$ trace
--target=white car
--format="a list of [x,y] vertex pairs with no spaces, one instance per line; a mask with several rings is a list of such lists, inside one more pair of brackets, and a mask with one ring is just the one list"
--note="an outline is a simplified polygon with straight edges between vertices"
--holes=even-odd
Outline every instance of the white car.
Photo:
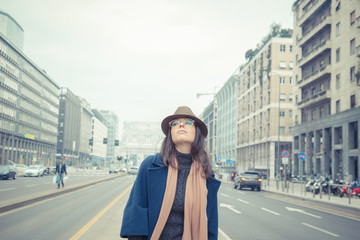
[[135,166],[131,166],[128,171],[127,173],[131,175],[137,175],[138,171],[139,171],[139,167]]
[[25,171],[24,174],[25,178],[27,176],[35,176],[39,177],[40,175],[42,178],[43,174],[43,168],[39,166],[31,165],[33,166],[29,166]]
[[28,167],[27,165],[23,164],[14,164],[14,166],[16,169],[18,174],[23,174]]

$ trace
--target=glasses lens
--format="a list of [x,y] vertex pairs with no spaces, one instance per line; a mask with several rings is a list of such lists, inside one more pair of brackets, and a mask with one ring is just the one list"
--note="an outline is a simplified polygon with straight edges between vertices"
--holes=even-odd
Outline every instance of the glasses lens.
[[184,124],[188,126],[192,126],[194,123],[194,121],[189,119],[190,120],[186,120],[185,119]]
[[176,120],[171,121],[169,124],[171,127],[174,127],[180,124],[180,121]]

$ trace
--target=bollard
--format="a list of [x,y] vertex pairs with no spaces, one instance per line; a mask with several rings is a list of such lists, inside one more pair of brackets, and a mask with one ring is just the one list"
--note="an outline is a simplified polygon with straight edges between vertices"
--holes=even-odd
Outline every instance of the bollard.
[[304,182],[304,189],[303,187],[304,191],[304,196],[306,196],[306,182]]
[[294,194],[294,182],[292,182],[292,194]]
[[322,185],[320,183],[320,199],[322,199]]
[[349,206],[351,203],[351,195],[352,191],[351,187],[348,187],[347,191],[349,198]]
[[278,191],[279,189],[279,179],[276,179],[276,187]]
[[328,199],[330,202],[330,197],[331,193],[330,190],[330,186],[331,184],[329,182],[328,187],[328,196],[329,194]]

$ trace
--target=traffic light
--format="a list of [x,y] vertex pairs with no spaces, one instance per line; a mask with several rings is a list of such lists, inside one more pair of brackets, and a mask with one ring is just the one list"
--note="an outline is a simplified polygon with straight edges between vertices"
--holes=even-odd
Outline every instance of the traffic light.
[[120,154],[119,156],[118,154],[117,159],[119,161],[123,160],[123,158]]
[[89,139],[89,145],[92,146],[93,146],[93,138]]
[[119,140],[115,140],[115,144],[113,145],[118,146],[119,146]]
[[109,140],[107,138],[103,138],[103,144],[107,144],[107,140]]

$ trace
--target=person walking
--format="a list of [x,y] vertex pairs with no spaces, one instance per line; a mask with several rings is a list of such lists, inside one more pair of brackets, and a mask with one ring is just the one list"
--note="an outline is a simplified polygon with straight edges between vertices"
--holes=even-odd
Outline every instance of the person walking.
[[64,176],[63,176],[65,172],[65,175],[67,175],[66,166],[66,164],[64,164],[62,158],[59,158],[57,165],[56,163],[56,168],[55,173],[58,173],[57,180],[58,187],[57,187],[59,190],[60,186],[60,181],[62,185],[63,188],[64,186]]
[[186,106],[179,106],[173,115],[164,118],[161,124],[161,128],[165,136],[162,144],[160,153],[148,157],[142,162],[124,211],[120,236],[129,240],[148,239],[154,240],[161,239],[169,240],[173,239],[196,240],[218,239],[218,217],[217,194],[221,182],[215,178],[208,155],[205,150],[204,140],[208,132],[205,123],[195,116],[191,109]]

